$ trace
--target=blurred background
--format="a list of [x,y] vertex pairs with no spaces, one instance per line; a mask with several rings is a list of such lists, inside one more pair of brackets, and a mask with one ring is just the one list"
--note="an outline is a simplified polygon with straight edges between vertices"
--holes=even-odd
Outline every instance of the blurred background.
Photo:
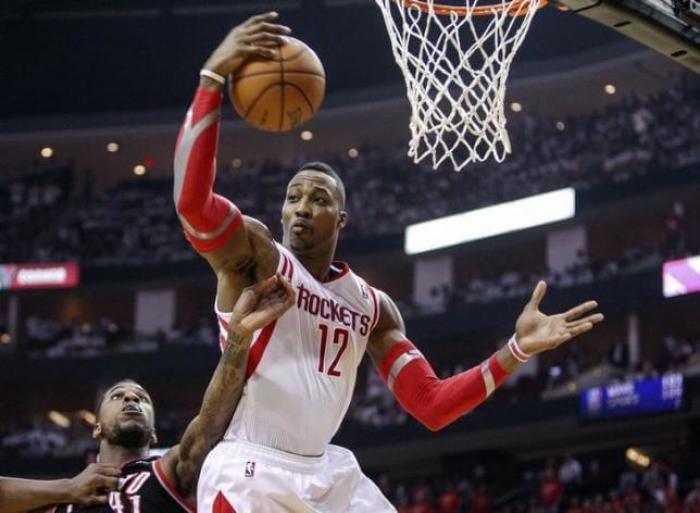
[[[327,97],[321,112],[301,129],[285,134],[261,133],[240,123],[225,102],[215,188],[280,235],[279,214],[289,176],[306,160],[325,160],[335,166],[346,183],[350,219],[337,252],[359,274],[397,300],[412,339],[443,377],[473,366],[505,342],[536,281],[544,278],[551,287],[542,309],[552,313],[593,297],[606,315],[605,324],[558,351],[531,359],[483,406],[440,433],[430,433],[404,414],[367,360],[361,366],[355,397],[335,442],[348,447],[402,513],[700,513],[700,315],[700,251],[700,81],[697,75],[632,41],[570,13],[547,9],[540,12],[515,62],[508,89],[507,116],[514,153],[503,163],[470,164],[461,173],[414,164],[406,157],[409,114],[402,77],[394,63],[378,8],[368,0],[207,1],[163,0],[73,2],[72,0],[4,2],[0,10],[0,96],[0,430],[0,474],[51,478],[77,472],[96,455],[92,432],[95,400],[104,387],[125,376],[140,381],[154,397],[161,446],[175,444],[196,410],[219,354],[214,307],[214,275],[185,241],[172,205],[172,154],[179,125],[194,92],[202,63],[229,28],[254,13],[273,8],[319,54],[328,75]],[[404,229],[411,224],[567,187],[576,189],[576,214],[572,219],[417,255],[404,253]]]

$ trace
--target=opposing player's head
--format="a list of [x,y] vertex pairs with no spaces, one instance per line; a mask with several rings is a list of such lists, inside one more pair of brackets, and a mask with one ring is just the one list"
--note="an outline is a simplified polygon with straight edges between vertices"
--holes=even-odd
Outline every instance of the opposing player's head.
[[109,387],[100,399],[96,410],[97,414],[97,420],[93,433],[94,438],[111,444],[129,449],[137,449],[145,447],[157,441],[155,430],[153,405],[149,394],[143,387],[133,380],[128,379],[120,381]]
[[326,251],[334,252],[339,232],[345,226],[347,219],[345,208],[345,190],[343,182],[330,165],[320,162],[311,162],[304,165],[297,171],[288,184],[286,196],[282,211],[283,236],[285,244],[298,254]]

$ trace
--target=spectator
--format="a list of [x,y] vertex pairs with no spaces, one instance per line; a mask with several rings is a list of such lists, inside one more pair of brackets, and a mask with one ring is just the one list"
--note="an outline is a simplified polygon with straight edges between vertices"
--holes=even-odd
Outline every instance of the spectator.
[[550,461],[546,467],[540,480],[539,489],[539,494],[540,502],[543,508],[544,513],[558,513],[559,505],[563,495],[564,488],[555,471],[554,466]]
[[685,500],[683,507],[683,513],[700,513],[700,478],[695,480],[694,484],[694,488],[689,492]]
[[579,488],[581,484],[582,474],[582,468],[580,462],[570,454],[567,454],[559,470],[559,480],[564,487],[567,493],[571,493]]

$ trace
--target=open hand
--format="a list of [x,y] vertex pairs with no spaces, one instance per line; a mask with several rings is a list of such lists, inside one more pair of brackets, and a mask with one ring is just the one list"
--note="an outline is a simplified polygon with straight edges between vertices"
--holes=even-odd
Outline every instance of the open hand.
[[243,337],[251,336],[254,331],[262,328],[285,313],[294,303],[295,293],[288,280],[278,273],[273,276],[254,285],[244,289],[234,306],[230,322],[230,330]]
[[587,301],[563,313],[552,315],[545,315],[538,309],[546,291],[546,285],[545,281],[539,281],[529,301],[516,322],[516,339],[521,350],[529,356],[545,351],[553,349],[573,338],[592,329],[594,325],[602,321],[605,317],[599,313],[583,316],[598,306],[597,301]]
[[291,28],[274,23],[279,15],[275,12],[269,12],[264,14],[253,16],[241,24],[233,28],[211,55],[203,67],[225,77],[236,72],[245,60],[254,56],[270,59],[275,57],[275,52],[271,49],[281,46],[284,42],[284,36],[291,33]]

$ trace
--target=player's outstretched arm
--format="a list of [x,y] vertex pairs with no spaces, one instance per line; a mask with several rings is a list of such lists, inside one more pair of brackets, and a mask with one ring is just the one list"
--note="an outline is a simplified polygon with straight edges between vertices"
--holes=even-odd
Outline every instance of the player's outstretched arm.
[[540,281],[516,323],[515,334],[505,346],[493,354],[490,358],[466,371],[443,380],[438,378],[429,363],[406,337],[404,323],[394,302],[385,293],[380,293],[380,318],[370,337],[368,351],[384,380],[404,409],[431,430],[442,429],[473,409],[486,400],[505,379],[522,363],[535,354],[555,348],[573,338],[592,329],[595,325],[603,320],[602,313],[588,314],[597,307],[596,301],[587,301],[561,314],[545,315],[538,309],[546,291],[546,283]]
[[294,303],[294,291],[287,279],[278,274],[271,277],[243,290],[234,307],[231,318],[227,345],[205,393],[199,413],[186,429],[179,445],[169,450],[162,458],[161,465],[170,482],[174,483],[183,498],[190,500],[195,498],[197,481],[204,458],[214,445],[222,438],[240,399],[243,389],[250,345],[253,333],[283,315]]
[[[284,35],[290,32],[289,28],[275,23],[277,13],[268,13],[249,18],[246,22],[232,29],[207,60],[203,68],[204,72],[192,103],[179,133],[174,156],[174,201],[177,213],[187,238],[196,250],[206,258],[217,274],[230,269],[247,271],[255,259],[258,246],[265,246],[269,252],[276,249],[265,228],[253,220],[244,218],[238,208],[229,200],[213,192],[222,98],[222,79],[235,73],[247,57],[256,56],[267,58],[273,57],[274,53],[270,48],[280,44]],[[272,265],[273,273],[276,260]]]
[[0,477],[0,513],[19,513],[31,511],[43,511],[56,504],[77,504],[89,506],[107,503],[110,491],[118,489],[119,478],[121,471],[116,467],[100,464],[91,464],[82,472],[71,479],[49,480],[35,480]]

